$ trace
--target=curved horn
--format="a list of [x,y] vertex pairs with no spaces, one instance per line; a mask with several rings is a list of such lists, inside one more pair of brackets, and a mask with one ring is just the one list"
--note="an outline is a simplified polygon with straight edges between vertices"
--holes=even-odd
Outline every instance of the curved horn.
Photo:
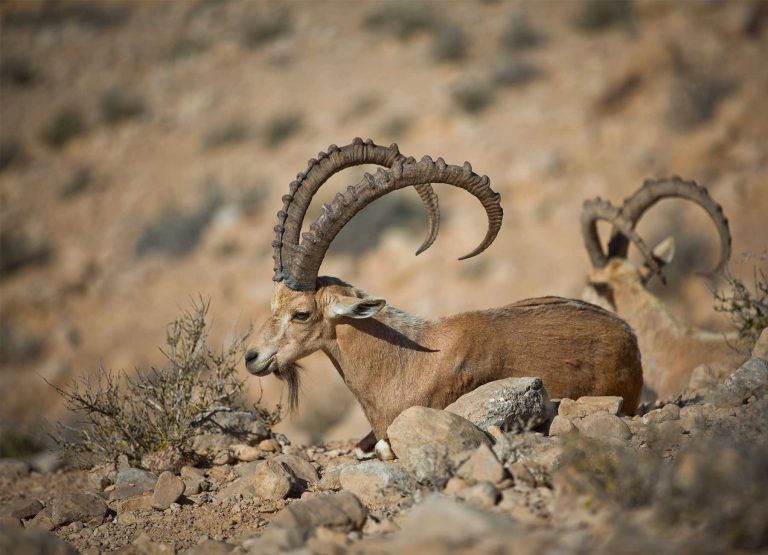
[[[719,272],[729,260],[731,251],[731,238],[728,222],[720,205],[712,199],[707,190],[693,181],[685,181],[676,175],[672,177],[656,180],[646,180],[641,188],[625,200],[621,209],[622,214],[634,229],[644,213],[662,199],[669,198],[680,198],[689,200],[702,207],[713,221],[718,231],[720,242],[720,258],[717,265],[709,274],[713,274]],[[614,229],[609,243],[608,252],[609,257],[621,257],[626,258],[629,246],[629,240],[621,229]]]
[[661,266],[647,245],[635,231],[630,221],[623,215],[622,211],[600,197],[584,201],[582,209],[581,220],[582,234],[585,246],[591,260],[593,267],[598,268],[604,267],[610,256],[605,254],[601,245],[596,223],[602,220],[613,224],[616,229],[637,246],[642,255],[646,258],[649,269],[660,276],[663,283],[665,279],[661,272]]
[[499,201],[500,195],[492,190],[487,176],[479,176],[473,172],[470,163],[465,163],[464,167],[449,165],[441,158],[433,162],[431,158],[425,156],[420,162],[396,161],[390,170],[379,169],[375,176],[366,173],[358,185],[348,187],[346,192],[337,194],[332,202],[324,206],[321,215],[310,227],[310,231],[302,235],[302,242],[295,254],[289,276],[284,283],[293,290],[314,290],[319,269],[328,247],[337,234],[352,217],[370,203],[388,193],[406,187],[429,183],[446,183],[466,190],[480,200],[487,213],[489,225],[485,238],[476,249],[461,259],[479,254],[493,242],[501,226],[503,214]]
[[430,184],[419,184],[414,186],[419,195],[428,214],[429,233],[423,243],[417,250],[415,254],[417,256],[429,248],[434,242],[439,232],[440,216],[438,198]]
[[[274,229],[276,235],[272,245],[274,249],[274,281],[282,281],[290,267],[293,254],[298,246],[303,221],[312,198],[319,189],[332,175],[349,167],[366,164],[374,164],[389,167],[396,161],[406,161],[394,142],[389,148],[376,145],[369,139],[364,141],[358,137],[349,145],[341,147],[331,144],[325,152],[320,152],[317,158],[309,160],[307,170],[298,174],[295,181],[291,182],[288,193],[282,197],[284,205],[278,213],[278,222]],[[429,184],[420,184],[418,190],[429,216],[430,232],[421,250],[428,248],[436,238],[439,219],[437,197]]]

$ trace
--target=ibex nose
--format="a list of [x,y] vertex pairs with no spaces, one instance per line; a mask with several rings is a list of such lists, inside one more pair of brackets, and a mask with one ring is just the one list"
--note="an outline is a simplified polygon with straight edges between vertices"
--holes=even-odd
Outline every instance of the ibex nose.
[[258,352],[254,350],[250,350],[246,352],[245,357],[245,361],[246,365],[248,365],[255,361],[258,357]]

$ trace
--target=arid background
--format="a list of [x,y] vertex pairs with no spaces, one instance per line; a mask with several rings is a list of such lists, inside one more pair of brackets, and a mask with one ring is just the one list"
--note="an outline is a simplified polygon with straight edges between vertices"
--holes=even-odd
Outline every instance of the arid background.
[[[305,1],[267,2],[226,0],[73,2],[4,0],[0,12],[0,426],[34,434],[42,422],[71,418],[58,395],[44,381],[60,386],[104,368],[140,370],[161,362],[165,328],[195,296],[211,297],[215,345],[265,317],[272,289],[272,226],[289,182],[317,152],[360,136],[384,145],[396,141],[405,155],[443,157],[450,163],[470,162],[501,194],[506,219],[494,246],[474,260],[456,261],[482,238],[486,225],[481,205],[459,190],[437,186],[444,221],[436,245],[418,257],[412,256],[426,232],[426,220],[414,190],[396,192],[358,215],[334,244],[322,270],[386,298],[391,304],[429,318],[545,294],[580,296],[589,266],[578,227],[582,200],[599,195],[618,203],[648,178],[677,174],[706,186],[728,215],[733,236],[732,272],[750,281],[755,264],[741,261],[743,253],[764,253],[768,243],[768,38],[765,3],[741,1],[615,2],[608,11],[589,2],[430,1]],[[679,249],[666,286],[653,286],[682,318],[715,330],[728,330],[727,318],[713,311],[709,283],[697,274],[715,263],[716,235],[702,210],[666,201],[644,219],[639,229],[652,244],[673,233]],[[355,438],[368,431],[360,410],[328,361],[321,354],[306,361],[300,410],[278,427],[296,441]],[[275,405],[283,385],[270,377],[248,379],[251,399]],[[363,167],[336,175],[319,193],[316,206],[362,176]]]

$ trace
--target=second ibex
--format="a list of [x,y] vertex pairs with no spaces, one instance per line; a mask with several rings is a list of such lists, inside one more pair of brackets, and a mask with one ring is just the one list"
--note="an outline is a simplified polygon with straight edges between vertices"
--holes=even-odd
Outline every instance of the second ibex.
[[[430,184],[443,183],[467,190],[483,204],[490,224],[483,242],[463,259],[480,253],[492,243],[502,225],[500,196],[491,189],[488,177],[475,174],[468,162],[461,166],[448,165],[442,158],[405,158],[394,144],[388,148],[358,139],[344,147],[331,146],[309,162],[309,167],[292,182],[275,227],[274,253],[276,286],[271,303],[271,314],[261,327],[245,360],[248,370],[259,377],[274,374],[288,383],[292,405],[298,401],[298,360],[322,349],[362,406],[377,440],[385,439],[388,426],[402,411],[414,405],[442,408],[482,384],[507,377],[540,376],[550,397],[557,398],[615,394],[624,398],[624,411],[632,414],[638,403],[642,385],[642,368],[636,338],[630,326],[614,314],[583,301],[552,297],[530,299],[493,309],[463,313],[430,322],[414,317],[336,278],[317,276],[329,244],[348,221],[368,204],[390,192],[409,186],[416,187],[430,215],[431,234],[419,252],[429,247],[437,234],[439,215],[436,196]],[[300,229],[312,198],[325,181],[339,170],[363,164],[383,165],[374,176],[366,174],[358,184],[337,195],[303,236]]]

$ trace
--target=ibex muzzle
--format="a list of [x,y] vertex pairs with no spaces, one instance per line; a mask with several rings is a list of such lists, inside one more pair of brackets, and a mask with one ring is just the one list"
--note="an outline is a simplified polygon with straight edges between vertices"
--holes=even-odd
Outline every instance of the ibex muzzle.
[[[271,373],[288,382],[292,405],[298,401],[298,360],[320,349],[327,355],[362,406],[377,438],[385,438],[387,427],[400,412],[413,405],[443,408],[465,393],[489,381],[514,376],[540,376],[550,396],[575,398],[584,395],[619,395],[625,398],[624,408],[631,413],[637,405],[642,385],[642,371],[637,343],[631,328],[614,314],[584,302],[553,297],[532,299],[495,309],[465,313],[432,321],[418,319],[336,278],[318,277],[319,268],[332,239],[357,212],[382,195],[411,185],[417,189],[429,214],[430,232],[420,252],[432,245],[439,225],[438,201],[431,184],[442,183],[465,189],[483,204],[490,224],[482,243],[463,259],[480,253],[492,243],[501,227],[502,213],[499,195],[490,188],[489,178],[475,174],[469,162],[459,167],[425,157],[420,161],[402,156],[395,145],[386,148],[359,139],[341,149],[332,144],[327,153],[320,153],[290,186],[275,228],[274,254],[276,287],[271,304],[271,314],[258,332],[246,363],[250,372],[261,377]],[[338,194],[300,238],[301,225],[313,195],[330,176],[343,169],[364,163],[384,166],[374,176],[366,174],[359,183]]]

